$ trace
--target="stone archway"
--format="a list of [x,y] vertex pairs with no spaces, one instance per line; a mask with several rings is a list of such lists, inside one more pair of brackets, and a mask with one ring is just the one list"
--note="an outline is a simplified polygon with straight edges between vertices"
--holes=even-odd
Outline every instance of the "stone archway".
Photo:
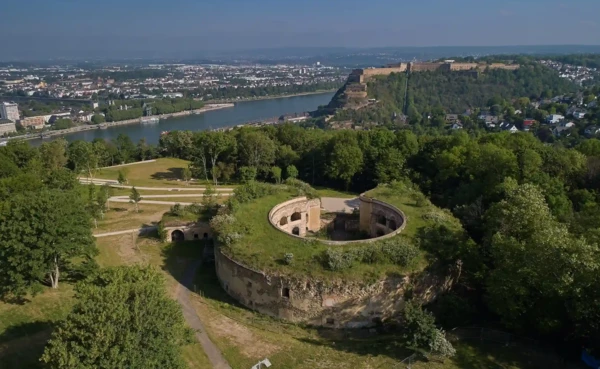
[[280,221],[279,224],[280,226],[284,226],[284,225],[288,224],[287,216],[283,216]]
[[296,221],[301,220],[301,213],[299,212],[294,212],[291,217],[290,219],[292,222]]
[[294,227],[292,231],[292,234],[298,236],[300,235],[300,231],[299,227]]
[[183,232],[180,230],[174,230],[171,234],[171,238],[172,242],[181,242],[185,240],[185,236]]

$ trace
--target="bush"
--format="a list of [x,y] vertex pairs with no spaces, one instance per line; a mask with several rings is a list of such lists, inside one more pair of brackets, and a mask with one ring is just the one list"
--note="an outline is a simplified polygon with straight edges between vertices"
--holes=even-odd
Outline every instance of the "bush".
[[169,213],[171,215],[179,217],[183,215],[185,213],[185,209],[181,204],[177,203],[171,207]]
[[158,237],[161,242],[165,242],[167,241],[168,233],[164,226],[164,224],[161,220],[161,222],[159,222],[157,227]]
[[332,248],[328,248],[325,252],[325,260],[326,266],[329,270],[334,271],[339,271],[350,268],[355,260],[354,255],[350,252],[346,252]]
[[305,196],[310,199],[319,197],[316,190],[307,183],[302,181],[295,178],[290,177],[285,180],[285,184],[296,189],[298,192],[298,196]]
[[430,344],[434,339],[436,334],[435,319],[431,313],[422,309],[421,305],[411,301],[406,303],[403,313],[404,328],[404,338],[409,345],[418,348],[429,348]]
[[294,257],[295,256],[291,253],[285,253],[283,259],[285,264],[287,265],[291,265],[293,261]]
[[234,193],[236,201],[240,203],[246,203],[251,201],[271,194],[274,192],[274,188],[272,185],[251,181],[235,189]]
[[436,329],[434,335],[432,339],[429,343],[429,347],[431,352],[444,358],[448,358],[452,357],[456,354],[456,350],[453,346],[447,339],[444,331],[440,329]]
[[420,252],[418,248],[408,240],[404,238],[400,237],[396,237],[386,241],[381,245],[381,251],[383,255],[387,258],[393,263],[403,267],[405,267],[409,265],[419,256]]

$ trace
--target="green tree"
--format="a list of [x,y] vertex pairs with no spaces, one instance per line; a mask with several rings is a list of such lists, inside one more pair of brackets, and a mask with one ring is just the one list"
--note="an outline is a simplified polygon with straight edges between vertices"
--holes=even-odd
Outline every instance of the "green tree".
[[243,166],[245,167],[241,167],[238,169],[240,180],[243,183],[247,183],[252,181],[256,179],[257,173],[257,171],[255,167],[251,167]]
[[260,168],[271,164],[275,161],[276,144],[267,134],[261,131],[252,129],[244,129],[240,135],[238,141],[238,148],[241,155],[242,162],[251,167]]
[[186,182],[186,184],[189,184],[190,178],[191,180],[192,175],[191,171],[189,167],[184,167],[182,171],[182,180]]
[[[225,132],[215,131],[216,132],[207,131],[207,139],[205,140],[203,149],[205,150],[209,161],[210,161],[211,168],[215,168],[219,159],[227,152],[232,150],[236,147],[236,142],[235,137]],[[218,183],[213,171],[211,170],[214,185],[217,185]]]
[[274,166],[272,167],[271,168],[271,175],[277,184],[280,184],[281,182],[281,178],[282,172],[281,168],[277,167],[278,166]]
[[136,204],[135,205],[136,212],[140,213],[139,212],[139,208],[138,205],[142,198],[140,194],[136,188],[135,187],[132,187],[131,192],[129,197],[130,199],[130,203]]
[[157,369],[161,368],[182,369],[188,368],[180,352],[184,346],[192,342],[193,334],[186,325],[179,305],[165,293],[165,280],[160,272],[152,268],[139,266],[127,267],[121,266],[102,270],[76,287],[75,306],[67,318],[59,322],[46,347],[41,359],[50,369],[85,369],[102,368]]
[[94,124],[99,124],[105,122],[105,118],[103,115],[99,114],[94,114],[91,119],[91,123]]
[[72,142],[69,146],[68,155],[76,173],[86,172],[88,178],[93,178],[93,176],[98,167],[98,157],[93,147],[92,143],[80,140]]
[[27,192],[15,195],[5,201],[0,208],[0,293],[20,296],[39,287],[41,282],[49,282],[52,288],[58,288],[61,270],[73,257],[91,257],[96,253],[95,243],[91,233],[90,219],[80,195],[75,191],[43,190],[39,192]]
[[583,239],[577,239],[570,234],[565,226],[554,219],[539,188],[531,184],[517,185],[513,182],[506,186],[506,199],[499,202],[490,208],[485,216],[488,233],[485,243],[491,254],[493,267],[486,282],[488,305],[493,311],[500,315],[505,323],[514,328],[534,327],[543,332],[560,331],[567,320],[565,303],[572,291],[577,289],[579,276],[595,273],[599,256],[597,246],[588,245]]
[[40,150],[41,158],[45,168],[50,171],[57,170],[63,167],[67,164],[68,160],[67,155],[67,150],[68,144],[66,140],[62,138],[49,142],[45,142],[40,146]]
[[125,169],[120,169],[118,172],[118,176],[117,180],[120,185],[128,183],[127,174],[127,170]]
[[355,140],[339,140],[334,143],[332,148],[330,160],[327,166],[327,172],[330,177],[334,179],[340,179],[344,182],[346,190],[348,189],[354,175],[361,170],[363,163],[363,155],[361,150]]
[[298,170],[294,165],[290,165],[286,167],[286,178],[297,178],[299,173],[298,174]]

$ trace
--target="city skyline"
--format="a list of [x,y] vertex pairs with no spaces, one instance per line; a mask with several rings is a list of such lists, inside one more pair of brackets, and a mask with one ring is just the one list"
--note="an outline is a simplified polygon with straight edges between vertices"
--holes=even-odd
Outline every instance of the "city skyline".
[[600,3],[592,0],[557,1],[553,0],[526,0],[489,4],[468,0],[447,1],[429,0],[406,4],[387,0],[378,0],[367,4],[356,0],[323,2],[308,0],[302,2],[263,0],[256,2],[233,0],[174,0],[167,3],[156,0],[101,1],[94,0],[79,2],[64,0],[45,1],[35,0],[27,1],[5,0],[3,13],[8,14],[0,25],[0,43],[4,46],[0,58],[4,60],[73,57],[197,57],[208,51],[224,51],[294,47],[331,47],[364,48],[368,47],[439,46],[567,45],[600,45],[600,24],[592,15],[600,13]]

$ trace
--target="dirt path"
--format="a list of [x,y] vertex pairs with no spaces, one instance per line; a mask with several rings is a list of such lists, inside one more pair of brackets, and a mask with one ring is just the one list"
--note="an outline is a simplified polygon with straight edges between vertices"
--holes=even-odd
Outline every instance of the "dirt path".
[[154,226],[149,226],[151,227],[145,227],[132,229],[117,231],[104,233],[96,234],[92,235],[97,238],[100,237],[106,237],[118,235],[127,234],[135,232],[138,232],[138,235],[141,235],[147,233],[156,229],[158,227]]
[[222,355],[221,351],[218,348],[210,339],[206,333],[204,325],[197,314],[190,298],[190,292],[189,288],[193,285],[193,282],[196,272],[201,265],[201,261],[193,261],[188,266],[184,274],[182,281],[182,286],[178,289],[177,296],[177,300],[182,307],[185,320],[190,327],[196,331],[195,335],[198,341],[202,346],[213,368],[218,369],[231,369],[231,367]]

